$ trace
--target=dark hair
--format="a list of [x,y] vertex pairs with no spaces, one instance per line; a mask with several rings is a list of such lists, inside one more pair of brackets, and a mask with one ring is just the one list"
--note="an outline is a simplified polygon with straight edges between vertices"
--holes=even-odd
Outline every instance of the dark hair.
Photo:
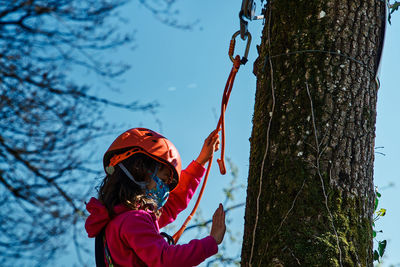
[[[114,174],[107,174],[100,185],[98,193],[98,198],[105,206],[111,219],[115,216],[114,207],[117,205],[122,204],[133,210],[143,209],[155,212],[157,211],[157,203],[152,199],[146,196],[144,190],[127,176],[117,164],[113,173]],[[140,153],[138,153],[122,161],[123,164],[137,181],[149,181],[150,177],[150,173],[154,172],[158,163],[147,155]]]

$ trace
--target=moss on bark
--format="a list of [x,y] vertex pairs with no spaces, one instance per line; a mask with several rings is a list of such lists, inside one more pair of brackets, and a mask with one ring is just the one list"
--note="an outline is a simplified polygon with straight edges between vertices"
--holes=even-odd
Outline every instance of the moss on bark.
[[350,1],[303,1],[282,0],[269,2],[266,6],[266,20],[258,58],[254,65],[254,72],[258,78],[251,141],[250,165],[248,182],[244,238],[242,252],[242,266],[372,266],[372,234],[371,223],[373,208],[373,167],[377,87],[375,83],[375,72],[381,47],[384,4],[378,1],[361,1],[356,5]]

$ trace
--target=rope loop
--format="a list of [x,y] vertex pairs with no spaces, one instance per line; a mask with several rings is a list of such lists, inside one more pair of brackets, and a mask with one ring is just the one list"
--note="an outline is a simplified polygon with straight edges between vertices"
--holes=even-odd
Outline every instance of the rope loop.
[[[221,154],[221,158],[217,160],[221,174],[226,174],[226,170],[224,158],[225,152],[225,113],[230,96],[236,75],[240,67],[242,60],[238,54],[234,59],[232,68],[227,81],[225,87],[222,98],[221,109],[221,113],[216,129],[221,130],[222,134]],[[209,160],[206,172],[204,179],[198,198],[192,211],[185,221],[181,227],[173,236],[175,243],[176,244],[186,228],[190,220],[191,220],[195,213],[202,197],[208,178],[212,163],[213,159],[213,155]],[[234,47],[231,40],[231,47],[235,48]]]
[[219,121],[217,125],[216,129],[221,129],[221,135],[222,139],[221,146],[221,158],[217,160],[221,174],[224,175],[226,174],[225,157],[225,113],[228,103],[229,99],[232,89],[236,74],[238,71],[240,67],[241,63],[241,59],[239,55],[237,55],[234,60],[233,62],[233,66],[227,81],[223,95],[221,106],[221,113]]
[[[248,50],[251,40],[251,36],[249,32],[249,37],[245,54],[245,58],[241,58],[238,54],[234,59],[233,56],[235,45],[235,37],[241,32],[239,31],[235,33],[231,40],[229,50],[229,55],[233,63],[232,68],[226,83],[222,98],[221,109],[221,113],[216,129],[222,132],[221,153],[221,158],[217,160],[219,166],[220,172],[222,175],[226,174],[226,169],[224,157],[225,155],[225,113],[228,103],[234,82],[237,73],[239,69],[241,64],[246,64],[242,61],[247,59]],[[185,230],[190,220],[191,220],[195,213],[201,200],[208,179],[213,159],[212,155],[210,159],[209,159],[207,168],[203,183],[197,199],[193,209],[181,227],[172,237],[176,245]]]

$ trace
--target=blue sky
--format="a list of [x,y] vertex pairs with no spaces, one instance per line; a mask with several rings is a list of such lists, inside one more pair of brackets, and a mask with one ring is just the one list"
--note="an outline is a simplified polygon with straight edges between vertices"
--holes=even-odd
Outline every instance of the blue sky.
[[[239,29],[238,12],[242,2],[238,0],[204,0],[200,1],[186,0],[177,3],[181,13],[177,18],[181,23],[199,21],[192,31],[184,31],[169,27],[156,20],[150,12],[135,2],[123,8],[123,13],[129,20],[125,27],[135,30],[135,49],[122,49],[115,52],[112,57],[132,64],[132,69],[124,75],[122,82],[115,84],[120,90],[105,93],[106,98],[116,101],[130,102],[136,100],[144,102],[157,100],[161,105],[156,115],[145,113],[133,113],[111,108],[105,111],[106,118],[117,123],[123,123],[129,127],[143,126],[161,132],[174,143],[180,152],[184,166],[197,157],[205,137],[215,128],[220,111],[221,96],[232,64],[227,54],[230,39],[233,33]],[[398,14],[393,14],[392,26],[388,25],[380,78],[381,86],[379,91],[376,147],[385,147],[378,150],[386,155],[376,154],[375,167],[375,184],[382,188],[393,182],[394,186],[382,190],[381,207],[387,208],[387,215],[377,223],[377,229],[381,229],[385,232],[378,237],[389,240],[384,266],[400,263],[400,255],[395,252],[400,251],[400,234],[397,228],[400,212],[396,206],[400,203],[398,191],[398,173],[397,168],[400,157],[400,149],[398,120],[400,95],[397,84],[400,38],[400,19]],[[236,79],[226,115],[226,155],[239,167],[239,183],[246,185],[247,179],[249,152],[249,139],[252,127],[251,123],[255,96],[256,79],[252,72],[252,65],[257,56],[255,46],[260,43],[262,21],[252,21],[249,27],[253,40],[247,65],[241,67]],[[214,161],[209,180],[200,208],[204,218],[210,218],[217,205],[225,199],[222,189],[232,180],[229,175],[221,176]],[[242,239],[244,207],[231,214],[234,219],[230,225],[231,230],[236,233],[238,238]],[[101,156],[112,141],[111,137],[109,141],[99,144],[97,157],[101,169]],[[235,203],[245,202],[245,188],[235,193]],[[241,55],[245,44],[238,39],[236,51]],[[175,225],[179,227],[189,210],[180,216]],[[240,253],[240,245],[236,245],[229,249],[235,253]],[[61,257],[56,265],[61,266],[69,261]],[[184,235],[181,242],[189,241],[193,236]],[[257,2],[259,13],[261,3]]]
[[[392,264],[396,266],[400,266],[400,234],[398,230],[398,222],[400,218],[400,210],[398,206],[400,199],[399,190],[400,186],[398,169],[400,157],[399,122],[400,107],[398,100],[400,96],[398,76],[398,69],[400,57],[400,15],[395,13],[392,18],[392,25],[387,24],[387,29],[380,74],[381,87],[378,93],[378,99],[376,133],[375,147],[384,147],[376,150],[385,154],[385,156],[375,153],[375,169],[374,173],[375,185],[381,189],[382,196],[380,202],[380,206],[387,209],[387,215],[377,222],[377,230],[382,229],[383,233],[377,237],[381,240],[388,239],[388,245],[384,262],[384,266],[388,266]],[[394,186],[387,186],[394,182]]]

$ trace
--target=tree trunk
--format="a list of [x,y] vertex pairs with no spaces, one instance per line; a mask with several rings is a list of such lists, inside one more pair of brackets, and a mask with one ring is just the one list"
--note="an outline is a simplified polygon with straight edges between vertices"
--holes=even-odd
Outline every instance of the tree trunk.
[[254,65],[254,72],[257,77],[257,87],[251,141],[250,164],[246,205],[244,238],[242,250],[242,266],[373,266],[372,241],[372,220],[374,205],[373,169],[377,90],[376,74],[382,49],[385,20],[385,2],[376,0],[347,1],[341,0],[301,0],[295,1],[282,0],[267,2],[265,12],[266,18],[258,58]]

